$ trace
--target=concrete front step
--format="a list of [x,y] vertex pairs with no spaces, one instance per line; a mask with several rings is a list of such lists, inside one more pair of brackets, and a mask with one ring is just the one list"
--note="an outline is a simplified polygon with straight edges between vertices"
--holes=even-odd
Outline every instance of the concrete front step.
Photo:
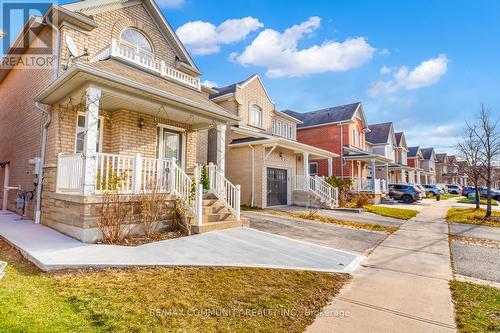
[[206,232],[226,229],[238,227],[247,226],[249,225],[248,219],[244,218],[240,218],[242,219],[239,221],[233,219],[224,221],[212,222],[203,223],[202,226],[193,226],[192,229],[193,233],[202,233]]
[[215,222],[224,221],[232,219],[234,219],[234,217],[232,213],[222,213],[218,214],[206,214],[202,215],[202,220],[204,223],[209,222]]
[[222,204],[218,205],[214,204],[215,205],[208,206],[204,206],[202,207],[202,211],[203,215],[208,214],[214,214],[229,213],[230,211],[223,205]]

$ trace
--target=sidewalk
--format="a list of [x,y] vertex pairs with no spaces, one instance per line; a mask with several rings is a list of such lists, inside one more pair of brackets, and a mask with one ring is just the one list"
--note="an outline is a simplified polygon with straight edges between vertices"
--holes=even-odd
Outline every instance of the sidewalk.
[[[307,332],[423,332],[456,332],[453,307],[448,282],[452,277],[447,231],[447,225],[444,221],[445,212],[454,202],[440,201],[424,209],[414,218],[404,223],[398,231],[390,236],[370,255],[361,268],[355,272],[353,281],[343,289],[333,302],[324,309],[325,316],[318,316],[315,322],[308,328]],[[338,313],[340,310],[347,314],[343,317],[327,315]]]

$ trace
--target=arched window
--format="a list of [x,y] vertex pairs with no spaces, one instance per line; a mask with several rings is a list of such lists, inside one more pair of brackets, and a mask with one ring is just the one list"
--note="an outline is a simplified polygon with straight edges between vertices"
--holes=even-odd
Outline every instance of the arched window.
[[261,128],[262,126],[262,111],[260,107],[254,104],[254,105],[251,106],[250,115],[250,124],[253,126]]
[[144,34],[137,30],[132,28],[126,28],[121,34],[120,40],[124,42],[130,46],[135,48],[141,51],[145,51],[153,54],[153,48],[149,41]]

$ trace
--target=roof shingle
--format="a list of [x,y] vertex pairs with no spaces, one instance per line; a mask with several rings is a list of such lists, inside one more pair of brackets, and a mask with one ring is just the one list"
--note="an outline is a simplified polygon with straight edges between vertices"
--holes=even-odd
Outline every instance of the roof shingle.
[[360,102],[339,106],[329,108],[303,113],[298,112],[291,110],[286,110],[280,111],[287,114],[304,122],[298,126],[299,128],[338,122],[350,120],[354,115],[360,104]]
[[378,124],[370,125],[368,127],[370,131],[365,134],[365,138],[367,142],[374,144],[380,144],[387,143],[389,140],[390,131],[392,126],[392,122],[388,122],[386,123],[382,123]]

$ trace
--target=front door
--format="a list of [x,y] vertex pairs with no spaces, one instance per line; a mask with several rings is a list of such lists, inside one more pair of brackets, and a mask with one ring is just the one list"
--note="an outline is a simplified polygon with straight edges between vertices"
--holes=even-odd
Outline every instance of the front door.
[[286,169],[268,168],[267,171],[267,206],[287,205],[288,201],[288,192],[287,171]]
[[166,128],[162,128],[161,139],[161,145],[160,157],[164,159],[170,159],[175,156],[178,164],[182,164],[182,136],[181,132],[180,132]]

